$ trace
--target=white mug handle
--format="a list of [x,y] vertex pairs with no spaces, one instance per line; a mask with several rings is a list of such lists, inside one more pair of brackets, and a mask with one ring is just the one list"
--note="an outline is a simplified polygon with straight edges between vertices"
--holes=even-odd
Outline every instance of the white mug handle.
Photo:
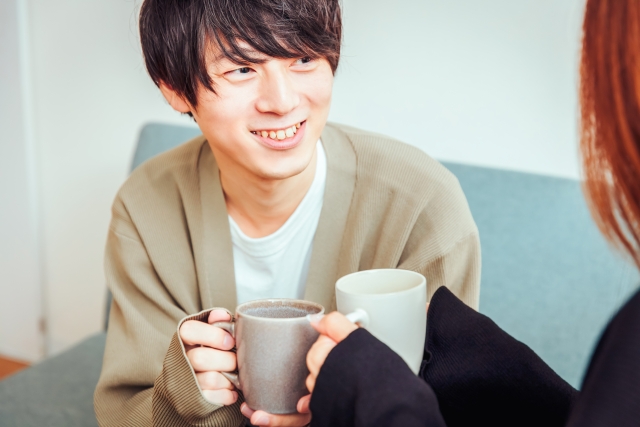
[[370,320],[367,312],[362,309],[358,308],[345,316],[347,319],[353,323],[356,323],[365,328],[368,326]]

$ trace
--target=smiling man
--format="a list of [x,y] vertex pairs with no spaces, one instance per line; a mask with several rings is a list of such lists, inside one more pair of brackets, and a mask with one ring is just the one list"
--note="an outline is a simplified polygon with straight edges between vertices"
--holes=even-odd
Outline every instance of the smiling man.
[[236,369],[233,337],[210,323],[231,318],[229,313],[241,302],[268,297],[305,298],[335,310],[334,283],[339,277],[362,269],[403,268],[426,275],[429,295],[444,285],[473,308],[478,306],[480,261],[478,233],[457,180],[444,167],[416,148],[377,134],[327,122],[341,42],[341,14],[338,0],[145,0],[140,13],[140,33],[147,70],[170,105],[179,112],[193,116],[203,135],[151,160],[138,168],[121,188],[113,205],[105,259],[106,276],[113,298],[102,374],[95,395],[95,410],[101,426],[239,426],[248,421],[265,426],[303,426],[310,422],[307,400],[300,401],[299,414],[279,416],[249,409],[231,383],[219,373]]

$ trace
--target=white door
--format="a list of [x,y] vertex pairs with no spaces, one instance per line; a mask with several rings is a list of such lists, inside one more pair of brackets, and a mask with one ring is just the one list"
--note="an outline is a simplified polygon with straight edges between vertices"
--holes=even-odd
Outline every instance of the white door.
[[0,355],[32,362],[44,357],[44,343],[41,281],[42,277],[39,258],[38,226],[37,161],[32,132],[28,64],[27,0],[0,0]]

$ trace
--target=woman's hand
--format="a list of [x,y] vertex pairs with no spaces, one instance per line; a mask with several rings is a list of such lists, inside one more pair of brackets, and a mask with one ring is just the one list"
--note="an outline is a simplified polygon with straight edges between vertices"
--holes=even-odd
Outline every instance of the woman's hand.
[[187,356],[196,374],[197,381],[205,398],[212,403],[220,405],[231,405],[237,400],[238,395],[233,384],[220,373],[234,371],[236,367],[236,354],[230,351],[235,345],[234,338],[224,330],[211,324],[220,321],[230,321],[232,317],[224,310],[214,310],[209,314],[208,323],[193,320],[184,322],[180,328],[179,335],[185,347]]
[[[318,317],[310,316],[311,324],[320,334],[319,338],[307,354],[307,366],[310,372],[309,376],[307,377],[306,384],[309,391],[313,392],[318,374],[328,355],[335,346],[344,339],[352,332],[359,327],[350,321],[343,315],[337,312],[333,312],[323,317]],[[299,406],[306,404],[308,408],[308,401],[304,402],[300,401]]]

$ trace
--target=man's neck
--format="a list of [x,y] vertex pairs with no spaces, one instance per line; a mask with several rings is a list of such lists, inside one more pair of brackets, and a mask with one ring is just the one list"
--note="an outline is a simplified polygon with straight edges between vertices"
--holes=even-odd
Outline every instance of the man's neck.
[[294,212],[307,193],[314,180],[317,164],[317,150],[306,169],[299,174],[285,179],[264,179],[248,174],[233,174],[233,178],[230,179],[221,166],[220,177],[228,213],[247,237],[258,238],[267,236],[278,230]]

